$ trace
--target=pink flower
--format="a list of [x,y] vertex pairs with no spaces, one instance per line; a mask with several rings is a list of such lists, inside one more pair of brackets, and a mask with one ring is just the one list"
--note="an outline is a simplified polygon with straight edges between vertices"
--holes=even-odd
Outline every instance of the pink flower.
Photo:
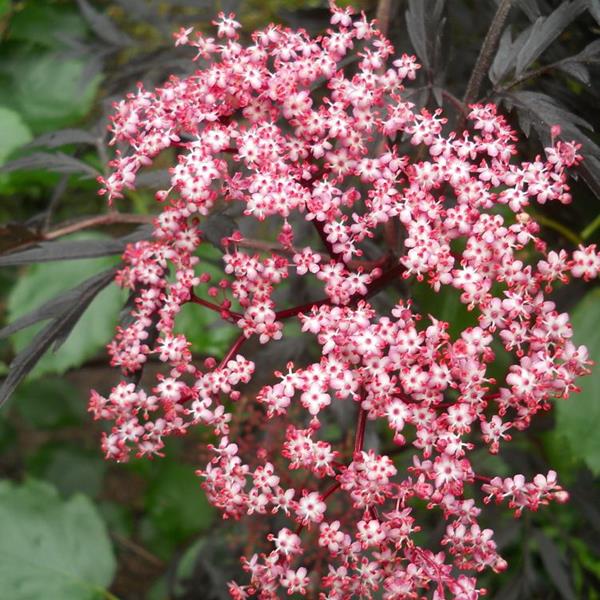
[[[572,276],[590,280],[600,274],[600,256],[595,245],[548,252],[535,219],[523,210],[533,203],[571,202],[567,171],[580,163],[578,143],[558,139],[560,131],[553,127],[551,147],[531,161],[517,156],[517,136],[493,103],[470,105],[465,130],[451,132],[442,111],[415,110],[403,86],[415,78],[419,67],[414,56],[393,57],[394,49],[371,21],[331,2],[331,28],[319,38],[274,24],[241,42],[234,14],[218,14],[216,40],[182,28],[175,35],[175,44],[191,46],[207,63],[187,77],[173,77],[154,90],[139,89],[115,104],[109,131],[117,149],[100,189],[113,202],[135,187],[139,171],[173,155],[169,184],[155,195],[162,211],[155,218],[153,239],[127,245],[116,281],[133,295],[131,315],[108,346],[111,362],[124,376],[107,397],[92,391],[89,408],[94,418],[111,422],[101,444],[107,459],[162,455],[166,440],[200,426],[213,441],[202,449],[203,465],[197,472],[208,500],[226,519],[242,519],[261,549],[241,561],[249,583],[228,585],[233,598],[279,598],[285,592],[342,600],[353,597],[394,599],[451,594],[458,600],[474,600],[484,594],[472,573],[506,568],[489,529],[480,527],[477,487],[485,493],[484,504],[506,502],[516,515],[568,497],[554,473],[500,478],[477,471],[472,451],[486,445],[494,453],[511,440],[510,430],[525,430],[537,413],[551,409],[553,398],[567,398],[590,365],[586,348],[573,346],[570,320],[545,296]],[[221,359],[194,356],[178,315],[187,303],[199,311],[212,311],[239,334]],[[419,311],[419,304],[408,299],[416,281],[436,293],[447,287],[472,313],[471,326],[450,335],[450,323]],[[222,240],[222,274],[197,251],[210,236],[208,215],[216,208],[238,215],[239,229]],[[281,373],[277,342],[296,326],[312,346]],[[446,522],[440,546],[425,548],[416,537],[427,509]],[[505,376],[490,375],[498,347],[517,356]],[[260,354],[256,365],[244,356],[252,343],[273,344],[273,365]],[[147,392],[136,384],[146,363],[158,358],[158,371]],[[285,307],[285,288],[304,298]],[[399,240],[392,249],[381,247],[391,237]],[[346,59],[353,60],[352,71],[340,68]],[[317,535],[302,533],[318,523]],[[259,381],[254,370],[268,373]]]

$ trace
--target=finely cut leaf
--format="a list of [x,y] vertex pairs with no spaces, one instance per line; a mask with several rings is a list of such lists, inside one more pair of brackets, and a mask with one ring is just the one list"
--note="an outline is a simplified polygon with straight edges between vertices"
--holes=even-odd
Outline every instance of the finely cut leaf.
[[523,11],[532,22],[542,15],[537,1],[538,0],[519,0],[518,4]]
[[540,17],[536,20],[531,29],[526,42],[519,53],[516,62],[516,75],[520,76],[552,43],[577,16],[583,12],[586,7],[585,2],[578,0],[572,2],[564,2],[552,13],[546,17]]
[[86,130],[70,128],[44,134],[36,138],[28,144],[28,147],[42,147],[53,148],[69,144],[81,144],[96,145],[96,137]]
[[522,49],[528,38],[531,28],[526,29],[513,41],[510,27],[507,27],[500,40],[499,46],[489,71],[489,76],[492,83],[497,84],[502,80],[514,69],[517,58],[521,49]]
[[600,64],[600,40],[596,40],[589,44],[578,54],[563,60],[558,63],[558,68],[570,76],[580,81],[586,85],[590,85],[591,82],[590,75],[587,65],[592,64]]
[[573,588],[565,558],[556,544],[538,529],[534,529],[534,534],[546,572],[552,582],[561,595],[564,600],[576,600],[575,592]]
[[[553,125],[560,125],[563,139],[574,140],[582,145],[582,152],[584,159],[577,171],[584,179],[596,196],[600,198],[600,147],[589,137],[582,132],[581,127],[592,130],[592,126],[585,120],[557,104],[555,100],[548,95],[536,92],[524,91],[519,91],[501,96],[509,109],[516,108],[520,122],[528,127],[533,126],[543,143],[547,144],[550,140],[550,130]],[[524,133],[529,134],[528,129],[524,127]]]
[[580,471],[577,482],[569,487],[569,492],[573,503],[577,511],[581,512],[586,520],[596,532],[596,535],[600,535],[600,490],[595,483],[591,474],[587,471]]
[[600,159],[592,155],[586,155],[583,163],[579,167],[579,171],[585,181],[597,198],[600,198]]
[[78,495],[66,501],[61,500],[55,490],[47,484],[30,480],[21,486],[4,481],[0,485],[0,580],[2,597],[11,600],[95,600],[104,594],[115,573],[115,561],[106,529],[95,508],[86,497]]
[[599,26],[600,24],[600,0],[588,0],[588,10],[592,16],[596,21]]
[[133,44],[133,40],[116,26],[112,20],[99,12],[86,0],[76,0],[83,16],[94,32],[99,38],[112,45],[117,46],[129,46]]
[[10,161],[3,166],[0,171],[9,172],[20,170],[40,169],[62,173],[82,173],[94,177],[98,176],[99,172],[89,164],[61,152],[53,153],[37,152],[30,155]]
[[561,63],[558,68],[563,72],[569,76],[579,81],[585,85],[590,85],[591,82],[589,70],[582,64],[578,62],[572,61],[574,62],[569,61]]
[[437,58],[436,54],[439,49],[440,38],[444,23],[442,16],[445,0],[409,0],[408,9],[406,12],[406,22],[409,36],[414,49],[425,68],[432,68]]
[[0,257],[0,266],[13,266],[52,261],[94,258],[118,254],[122,253],[128,244],[149,238],[153,228],[149,225],[144,225],[131,234],[120,238],[110,239],[75,240],[43,242],[32,248]]
[[409,8],[406,14],[406,20],[409,36],[412,44],[418,57],[427,69],[429,66],[429,59],[427,49],[425,23],[425,2],[418,0],[409,0],[408,4]]
[[223,214],[216,214],[208,217],[202,224],[202,230],[204,238],[217,248],[221,248],[221,242],[223,238],[231,236],[235,231],[239,229],[238,225],[234,219],[227,215]]
[[13,321],[0,330],[0,338],[6,338],[21,330],[39,322],[58,317],[65,307],[71,305],[79,296],[77,289],[71,289],[43,304],[34,310]]
[[[30,344],[17,354],[9,366],[9,372],[0,389],[0,406],[8,399],[16,387],[29,373],[49,348],[53,345],[55,351],[59,348],[69,335],[86,310],[102,289],[112,281],[117,268],[111,268],[87,280],[77,288],[73,302],[66,305],[63,311],[57,314],[48,325],[33,337]],[[43,312],[46,316],[37,314],[36,321],[46,318],[48,313],[57,310],[58,306],[54,303],[49,309],[48,305]],[[87,355],[83,354],[76,360],[83,360]],[[96,348],[92,344],[92,348],[95,353]],[[69,364],[70,358],[65,364]]]
[[600,39],[592,42],[585,47],[580,53],[573,57],[573,58],[583,62],[594,60],[598,61],[600,58]]

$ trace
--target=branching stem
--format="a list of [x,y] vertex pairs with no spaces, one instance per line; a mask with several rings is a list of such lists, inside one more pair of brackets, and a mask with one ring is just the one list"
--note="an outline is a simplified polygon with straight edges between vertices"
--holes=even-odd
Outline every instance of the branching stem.
[[478,57],[470,77],[463,99],[463,104],[468,105],[477,100],[484,78],[492,62],[504,25],[509,13],[512,4],[512,0],[501,0],[485,38]]

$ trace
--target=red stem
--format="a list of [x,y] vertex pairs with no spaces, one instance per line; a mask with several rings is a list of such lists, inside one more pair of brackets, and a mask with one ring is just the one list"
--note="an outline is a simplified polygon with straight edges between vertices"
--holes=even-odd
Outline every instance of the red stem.
[[[358,293],[351,296],[349,304],[351,305],[362,299],[365,299],[376,294],[404,271],[404,267],[400,264],[396,264],[395,266],[384,272],[382,276],[372,282],[367,288],[367,292],[364,296]],[[322,299],[286,309],[276,312],[276,319],[281,320],[296,316],[300,313],[308,311],[315,306],[330,305],[332,301],[328,298]]]
[[218,369],[224,368],[228,361],[232,359],[236,354],[240,348],[247,339],[243,333],[238,336],[221,361],[218,366]]
[[276,312],[276,320],[282,320],[296,316],[300,313],[306,312],[311,310],[311,308],[316,307],[323,305],[329,305],[331,301],[327,298],[322,299],[293,307]]
[[341,486],[340,482],[337,482],[333,485],[323,494],[322,499],[324,501],[336,491],[341,487]]
[[489,477],[475,474],[474,477],[475,480],[481,481],[485,483],[489,483],[491,482],[491,478]]
[[367,411],[361,407],[358,414],[356,432],[355,437],[354,452],[355,454],[363,450],[367,418]]
[[[373,296],[386,286],[404,271],[404,267],[398,263],[389,269],[367,287],[367,293],[364,295],[358,293],[353,295],[350,299],[349,305],[354,304],[361,300]],[[282,320],[294,317],[301,313],[310,311],[314,307],[331,304],[330,298],[323,298],[321,299],[279,311],[275,313],[276,320]],[[217,312],[225,319],[235,324],[239,319],[244,318],[242,314],[230,310],[192,294],[189,301]]]
[[212,310],[219,313],[222,317],[234,323],[238,320],[244,316],[242,314],[230,310],[192,294],[190,300],[190,302],[203,306]]

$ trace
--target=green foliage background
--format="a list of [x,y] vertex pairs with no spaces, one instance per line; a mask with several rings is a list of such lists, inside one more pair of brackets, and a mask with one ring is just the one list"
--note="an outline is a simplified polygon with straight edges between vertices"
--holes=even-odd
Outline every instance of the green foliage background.
[[[126,297],[113,285],[100,294],[59,350],[46,354],[0,415],[0,597],[12,600],[163,599],[222,598],[232,561],[220,544],[227,536],[244,535],[221,526],[203,494],[194,471],[202,433],[170,443],[164,459],[109,466],[99,453],[100,427],[92,423],[85,410],[88,387],[110,385],[116,375],[106,367],[105,344],[109,341]],[[63,128],[84,128],[99,140],[110,100],[133,88],[137,79],[161,80],[153,63],[170,44],[169,33],[181,24],[202,26],[220,8],[237,8],[249,29],[263,25],[273,19],[312,29],[324,28],[326,11],[320,0],[280,0],[216,3],[199,1],[91,1],[100,14],[109,17],[136,45],[110,46],[100,22],[89,22],[76,0],[0,0],[0,164],[33,151],[25,146],[38,136]],[[495,527],[511,570],[487,581],[491,596],[500,599],[600,598],[600,368],[582,383],[581,393],[567,402],[558,401],[554,414],[540,418],[530,432],[516,438],[513,449],[497,458],[483,457],[495,474],[556,468],[573,497],[569,505],[550,508],[514,524],[498,512]],[[10,248],[44,220],[61,223],[79,216],[105,213],[104,201],[96,196],[96,181],[79,173],[44,167],[43,161],[26,171],[0,172],[1,247]],[[10,267],[0,271],[3,319],[8,323],[116,262],[112,257]],[[453,37],[452,64],[446,68],[446,86],[460,96],[494,10],[494,2],[449,1],[447,26]],[[548,243],[558,246],[596,237],[598,201],[583,184],[575,186],[575,203],[568,213],[550,207],[538,212]],[[558,294],[557,302],[572,312],[576,342],[588,345],[592,359],[600,363],[600,294],[591,286],[575,286],[569,294]],[[187,309],[177,319],[199,355],[220,355],[231,341],[232,330],[218,326],[213,315]],[[450,321],[452,330],[457,332],[473,320],[451,291],[438,295],[418,286],[413,292],[422,310]],[[543,80],[539,85],[560,85],[574,97],[576,114],[588,115],[598,96],[598,88],[564,74],[552,81]],[[599,33],[589,16],[559,38],[555,45],[569,54]],[[5,373],[12,358],[32,340],[40,326],[31,326],[0,342],[0,367]],[[63,143],[59,150],[100,171],[107,158],[102,144],[82,146]],[[149,215],[153,210],[152,193],[142,189],[124,199],[129,211]],[[401,23],[390,32],[400,50],[412,51],[409,31]],[[79,237],[95,241],[124,233],[109,228]],[[355,4],[373,13],[376,2],[365,0]],[[207,260],[218,260],[219,252],[208,249]],[[48,202],[59,190],[60,196],[48,213]]]

